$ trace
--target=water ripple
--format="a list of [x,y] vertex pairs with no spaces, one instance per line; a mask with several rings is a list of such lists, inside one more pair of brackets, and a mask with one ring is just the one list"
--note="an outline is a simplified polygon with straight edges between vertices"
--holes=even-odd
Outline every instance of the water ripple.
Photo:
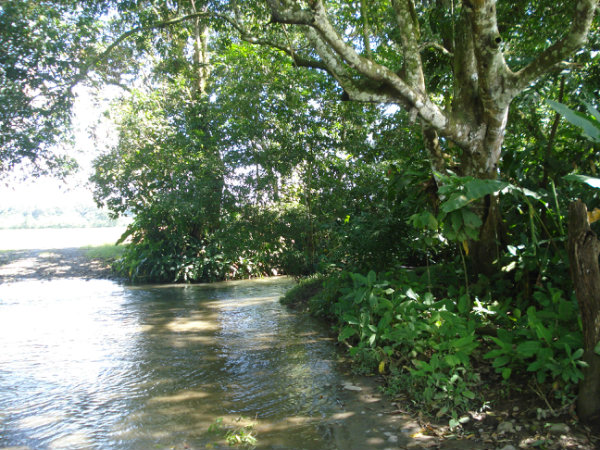
[[[147,287],[126,287],[107,281],[57,280],[53,281],[28,281],[0,286],[0,410],[0,447],[23,446],[31,448],[102,449],[167,448],[185,442],[202,447],[212,439],[205,431],[219,417],[247,416],[263,424],[280,424],[261,441],[266,449],[270,438],[282,448],[324,448],[306,445],[322,440],[322,432],[309,418],[320,419],[335,406],[326,388],[336,382],[334,351],[324,331],[312,322],[294,316],[280,306],[276,299],[290,286],[288,281],[270,281],[223,283],[206,287],[159,286]],[[303,417],[291,433],[287,420],[293,416]]]

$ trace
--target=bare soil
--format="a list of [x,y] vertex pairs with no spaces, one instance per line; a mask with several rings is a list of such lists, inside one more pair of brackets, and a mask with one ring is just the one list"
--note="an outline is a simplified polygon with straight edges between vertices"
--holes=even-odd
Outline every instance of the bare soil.
[[0,283],[4,283],[30,279],[38,279],[43,280],[61,278],[104,279],[113,277],[109,263],[101,259],[88,258],[86,249],[73,247],[72,248],[46,249],[7,250],[0,252]]
[[125,230],[122,226],[113,228],[59,229],[18,229],[0,230],[0,283],[31,279],[81,278],[86,279],[104,279],[113,277],[108,261],[98,258],[89,258],[87,248],[107,244],[114,244]]

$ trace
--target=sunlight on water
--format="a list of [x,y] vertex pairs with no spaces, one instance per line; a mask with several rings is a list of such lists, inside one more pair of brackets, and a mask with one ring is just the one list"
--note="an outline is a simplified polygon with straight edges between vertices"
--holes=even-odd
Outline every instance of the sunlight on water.
[[297,317],[278,304],[278,298],[290,285],[289,280],[223,283],[206,286],[169,286],[127,287],[108,281],[71,280],[31,281],[0,285],[0,449],[9,447],[74,449],[203,448],[207,445],[219,446],[219,438],[206,432],[219,416],[227,423],[234,423],[242,417],[252,421],[260,437],[260,448],[326,449],[335,447],[324,436],[318,424],[324,417],[337,413],[337,403],[329,388],[337,381],[334,350],[326,333],[307,318]]

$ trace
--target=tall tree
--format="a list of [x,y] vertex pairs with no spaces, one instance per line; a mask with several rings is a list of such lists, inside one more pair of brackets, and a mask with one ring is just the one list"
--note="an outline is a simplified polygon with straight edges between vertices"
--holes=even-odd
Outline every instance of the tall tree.
[[[3,106],[3,144],[0,159],[12,165],[24,157],[35,159],[43,145],[56,137],[56,130],[68,123],[71,87],[92,73],[112,75],[118,81],[115,67],[132,70],[119,62],[139,51],[168,45],[168,41],[152,40],[152,32],[186,22],[195,28],[195,49],[197,73],[207,68],[202,55],[206,48],[206,17],[219,29],[225,23],[237,29],[242,39],[256,44],[272,46],[288,54],[296,65],[324,70],[336,79],[349,100],[397,104],[404,108],[413,120],[419,119],[424,143],[434,173],[443,173],[450,169],[459,175],[485,179],[497,177],[511,101],[550,72],[565,66],[563,62],[585,44],[599,0],[579,0],[557,4],[550,0],[519,0],[510,4],[489,0],[438,0],[418,3],[413,0],[372,1],[300,0],[211,1],[149,2],[78,2],[59,0],[44,3],[48,14],[26,1],[4,2],[0,5],[3,43],[9,57],[0,63],[3,76],[14,89],[3,90],[0,96]],[[474,207],[483,222],[478,241],[470,244],[475,267],[491,273],[498,237],[499,211],[492,195]],[[108,27],[100,20],[111,5],[118,13]],[[201,92],[207,73],[194,77]],[[24,23],[23,17],[34,15],[37,21]]]
[[[255,22],[251,23],[238,14],[231,21],[248,41],[274,46],[289,54],[296,64],[325,70],[336,79],[350,100],[398,104],[421,122],[423,140],[434,172],[444,173],[451,168],[459,175],[485,179],[497,178],[510,105],[513,99],[547,73],[555,70],[585,44],[599,0],[579,0],[571,2],[537,2],[522,0],[510,5],[499,5],[502,11],[497,11],[497,0],[439,0],[432,2],[401,0],[364,2],[267,0],[270,15],[268,19],[258,16],[265,11],[255,7]],[[475,208],[483,223],[477,242],[471,243],[474,266],[485,272],[492,272],[498,232],[499,214],[495,198],[489,197]],[[539,19],[536,29],[514,31],[521,25],[531,26],[530,17]],[[262,21],[270,31],[258,37],[256,21]],[[528,41],[527,54],[511,54],[511,49],[524,50],[519,40]],[[446,67],[451,76],[439,72],[441,67]],[[294,34],[287,26],[293,26]]]
[[[179,228],[178,232],[201,239],[219,224],[224,184],[224,167],[219,148],[215,143],[210,102],[208,96],[211,70],[208,43],[209,30],[205,5],[201,1],[192,0],[172,3],[163,9],[152,9],[151,19],[143,19],[143,8],[137,11],[140,21],[149,21],[149,25],[141,25],[120,35],[114,42],[125,42],[126,37],[138,35],[138,46],[143,48],[148,57],[156,60],[151,77],[144,88],[148,93],[137,92],[122,101],[119,116],[119,142],[116,148],[96,161],[96,198],[99,203],[107,205],[116,214],[131,212],[140,215],[155,216],[157,229],[164,225],[159,218],[165,205],[179,203],[180,214],[170,213],[161,217],[168,222],[172,215]],[[142,228],[146,234],[150,219]],[[155,34],[163,39],[154,39]]]

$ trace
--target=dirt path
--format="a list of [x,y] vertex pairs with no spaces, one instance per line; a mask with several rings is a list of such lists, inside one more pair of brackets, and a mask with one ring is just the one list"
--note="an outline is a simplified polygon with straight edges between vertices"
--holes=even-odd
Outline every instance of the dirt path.
[[87,279],[111,278],[112,274],[108,263],[104,260],[88,256],[89,247],[114,244],[124,231],[122,227],[113,228],[61,229],[30,229],[0,230],[0,283],[4,283],[22,280],[34,279],[79,278]]
[[82,278],[86,279],[111,278],[112,272],[107,262],[100,259],[94,259],[87,256],[87,249],[73,247],[72,248],[46,249],[6,250],[0,253],[0,283],[4,283],[30,279]]

